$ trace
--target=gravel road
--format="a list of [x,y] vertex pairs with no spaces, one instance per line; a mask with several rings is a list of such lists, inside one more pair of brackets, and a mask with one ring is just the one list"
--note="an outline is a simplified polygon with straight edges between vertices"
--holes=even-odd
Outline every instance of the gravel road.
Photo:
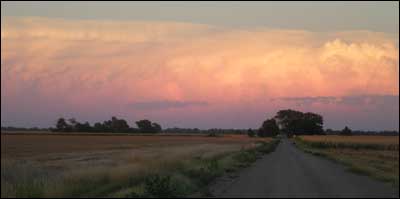
[[235,179],[222,178],[215,183],[211,188],[211,193],[217,197],[395,197],[399,197],[398,190],[389,184],[374,180],[369,177],[355,174],[345,170],[344,166],[329,160],[306,153],[298,149],[287,139],[283,139],[274,152],[264,156],[250,167],[242,170]]

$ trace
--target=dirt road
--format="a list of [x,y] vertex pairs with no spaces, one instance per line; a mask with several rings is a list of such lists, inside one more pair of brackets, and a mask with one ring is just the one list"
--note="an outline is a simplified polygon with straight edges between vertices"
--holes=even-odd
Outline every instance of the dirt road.
[[346,171],[344,166],[323,158],[311,155],[303,152],[298,149],[287,139],[283,139],[275,152],[267,155],[248,168],[239,173],[239,176],[233,180],[220,180],[210,189],[214,196],[221,197],[398,197],[398,190],[389,184],[374,180],[369,177],[359,175]]

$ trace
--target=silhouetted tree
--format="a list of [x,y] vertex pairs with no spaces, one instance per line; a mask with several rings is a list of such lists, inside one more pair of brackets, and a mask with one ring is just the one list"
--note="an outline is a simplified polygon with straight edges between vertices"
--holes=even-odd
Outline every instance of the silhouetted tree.
[[258,132],[258,136],[260,137],[264,137],[275,136],[279,133],[279,128],[275,120],[276,119],[269,119],[265,121],[264,121]]
[[249,137],[255,137],[256,135],[256,134],[252,129],[248,129],[247,134]]
[[127,132],[129,130],[129,126],[125,120],[116,118],[117,117],[112,117],[111,122],[111,126],[112,132]]
[[115,133],[119,132],[128,133],[128,132],[133,133],[140,133],[138,132],[147,133],[158,133],[162,131],[161,125],[157,123],[153,123],[148,120],[141,120],[136,122],[140,130],[135,128],[131,128],[127,122],[123,119],[119,119],[113,116],[111,120],[107,120],[101,123],[97,121],[92,128],[89,122],[82,123],[78,122],[75,118],[68,119],[68,122],[63,118],[58,119],[55,129],[52,129],[53,131],[68,132],[72,131],[77,132],[111,132]]
[[352,133],[351,129],[346,126],[345,127],[341,132],[340,135],[346,135],[347,136],[352,135]]
[[161,131],[162,129],[160,125],[156,123],[152,123],[152,122],[146,119],[144,120],[142,120],[136,121],[136,123],[140,131],[140,132],[145,133],[157,133]]
[[93,131],[96,132],[105,132],[105,130],[102,123],[96,122],[93,127]]
[[66,132],[71,130],[71,128],[67,122],[66,122],[64,118],[59,118],[56,125],[56,130],[62,132]]
[[140,121],[136,121],[136,123],[140,131],[144,133],[154,133],[153,130],[151,123],[151,121],[147,120],[138,120]]
[[155,133],[160,133],[162,130],[161,125],[160,125],[157,123],[152,123],[152,127]]
[[275,117],[280,128],[282,132],[284,132],[290,135],[293,134],[323,134],[323,117],[320,115],[313,113],[309,112],[307,113],[303,113],[299,111],[289,109],[287,110],[280,110]]
[[68,122],[73,126],[74,126],[78,123],[75,118],[70,118],[69,120],[68,118]]
[[275,117],[276,120],[282,131],[286,133],[290,133],[296,131],[296,129],[298,129],[300,125],[302,116],[303,114],[302,112],[289,109],[287,110],[280,110]]
[[90,126],[89,122],[86,122],[82,124],[80,123],[78,123],[77,131],[80,132],[92,132],[93,130],[94,129]]
[[325,134],[329,134],[327,135],[332,134],[335,132],[331,129],[326,129],[325,132]]
[[323,134],[323,117],[317,114],[308,112],[308,113],[303,114],[302,119],[301,129],[301,133],[306,134]]

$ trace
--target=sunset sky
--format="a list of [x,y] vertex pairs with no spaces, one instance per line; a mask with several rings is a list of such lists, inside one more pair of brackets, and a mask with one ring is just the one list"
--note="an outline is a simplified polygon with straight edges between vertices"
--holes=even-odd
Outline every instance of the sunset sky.
[[324,116],[324,128],[342,129],[346,125],[353,129],[370,130],[399,130],[399,2],[332,2],[328,3],[274,2],[165,2],[1,2],[1,126],[52,127],[58,117],[75,118],[79,121],[103,121],[114,116],[125,118],[132,127],[135,121],[146,118],[160,123],[163,127],[218,128],[258,128],[263,120],[274,115],[280,109],[292,109],[315,112]]

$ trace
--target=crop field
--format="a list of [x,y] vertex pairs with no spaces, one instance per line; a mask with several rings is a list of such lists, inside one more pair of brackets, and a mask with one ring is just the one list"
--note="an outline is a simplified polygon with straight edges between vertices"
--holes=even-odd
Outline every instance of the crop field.
[[[1,134],[1,190],[2,197],[57,197],[74,196],[78,197],[101,196],[123,197],[168,195],[175,196],[183,196],[200,191],[209,181],[227,171],[234,170],[243,166],[247,162],[255,161],[255,149],[263,148],[268,151],[272,139],[264,138],[250,138],[246,135],[226,135],[219,137],[208,137],[204,135],[179,135],[113,135],[100,135],[32,134]],[[169,193],[157,193],[157,185],[161,182],[167,184],[161,189]]]
[[389,149],[398,150],[399,148],[399,136],[342,136],[332,135],[330,136],[301,136],[301,139],[313,143],[319,143],[323,148],[324,144],[327,147],[336,147],[349,148],[354,147],[369,148],[386,149],[391,150]]
[[186,135],[150,135],[146,136],[136,135],[119,135],[115,136],[105,135],[68,135],[64,134],[60,135],[52,135],[47,134],[39,135],[25,134],[21,135],[15,134],[8,134],[6,135],[1,135],[1,155],[7,157],[13,157],[40,156],[63,153],[84,152],[109,151],[114,150],[128,150],[148,148],[155,149],[165,149],[165,147],[171,148],[176,147],[181,148],[189,146],[189,147],[202,146],[215,146],[225,148],[245,147],[253,143],[258,140],[266,140],[266,138],[250,138],[244,135],[228,135],[218,138],[202,136]]
[[297,145],[305,151],[318,155],[324,156],[342,163],[348,166],[349,170],[358,173],[365,174],[380,180],[393,183],[397,187],[399,183],[399,136],[340,136],[333,135],[329,136],[299,136],[294,139]]

